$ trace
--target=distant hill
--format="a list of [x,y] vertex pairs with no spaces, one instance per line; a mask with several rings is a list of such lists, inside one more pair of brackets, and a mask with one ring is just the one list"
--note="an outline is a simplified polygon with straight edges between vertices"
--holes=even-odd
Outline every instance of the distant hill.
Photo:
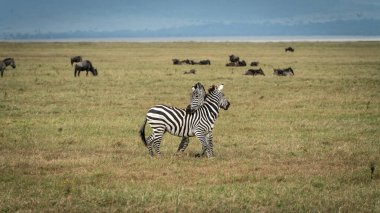
[[275,23],[265,23],[261,24],[247,23],[211,23],[181,27],[170,27],[157,30],[119,30],[115,31],[87,30],[79,31],[57,32],[46,32],[40,31],[33,33],[0,33],[0,39],[6,40],[39,39],[59,39],[82,38],[117,38],[140,37],[181,37],[204,36],[283,36],[302,35],[307,36],[311,35],[316,36],[334,36],[339,35],[356,36],[371,36],[380,35],[380,20],[368,19],[360,19],[358,20],[340,20],[321,23],[310,23],[290,25]]

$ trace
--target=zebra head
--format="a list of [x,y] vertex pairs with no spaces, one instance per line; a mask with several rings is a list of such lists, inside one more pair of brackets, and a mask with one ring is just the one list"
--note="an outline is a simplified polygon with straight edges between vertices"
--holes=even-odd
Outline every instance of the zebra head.
[[222,92],[224,85],[222,84],[218,86],[213,85],[208,91],[209,91],[209,95],[208,93],[207,98],[213,102],[218,104],[218,108],[219,107],[225,110],[228,110],[230,103],[227,99]]
[[190,105],[187,107],[186,111],[189,113],[193,113],[203,105],[205,100],[206,94],[206,92],[203,85],[199,82],[192,87],[192,93],[190,97]]

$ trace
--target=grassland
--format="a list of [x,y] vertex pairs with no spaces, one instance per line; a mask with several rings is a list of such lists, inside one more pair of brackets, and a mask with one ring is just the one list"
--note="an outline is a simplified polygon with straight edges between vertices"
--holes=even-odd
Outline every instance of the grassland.
[[[15,57],[17,69],[9,68],[0,80],[0,212],[30,211],[91,212],[316,212],[380,212],[380,42],[352,42],[348,43],[0,43],[0,58]],[[188,103],[192,85],[199,81],[207,86],[219,83],[225,83],[224,92],[231,102],[230,110],[221,112],[214,130],[214,146],[216,158],[212,159],[193,157],[202,148],[194,137],[183,156],[173,156],[181,138],[165,135],[161,148],[162,158],[151,158],[137,135],[146,112],[154,104],[163,103],[184,108]],[[228,68],[224,66],[231,52],[248,61],[258,60],[267,76],[255,77],[242,75],[248,68]],[[82,75],[76,79],[68,58],[78,54],[92,61],[100,74],[96,77]],[[172,66],[171,58],[199,60],[209,58],[212,66]],[[272,77],[272,68],[284,68],[292,65],[295,71],[295,77]],[[283,52],[288,45],[297,49],[293,54]],[[183,75],[183,71],[197,69],[197,75]],[[376,167],[371,180],[370,164]]]

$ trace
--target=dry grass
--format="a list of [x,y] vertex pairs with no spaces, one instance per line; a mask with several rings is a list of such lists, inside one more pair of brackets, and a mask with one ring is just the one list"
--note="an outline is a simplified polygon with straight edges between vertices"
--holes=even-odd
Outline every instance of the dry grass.
[[[16,70],[8,69],[0,80],[0,192],[0,212],[26,211],[56,211],[91,212],[95,211],[208,212],[294,211],[351,212],[380,212],[379,172],[380,160],[380,42],[353,42],[349,43],[119,43],[0,43],[0,58],[11,56],[15,58],[17,66]],[[184,156],[173,156],[181,138],[165,135],[162,147],[163,157],[152,159],[138,137],[138,131],[147,110],[154,104],[163,103],[183,107],[187,105],[191,86],[199,81],[207,86],[218,83],[225,83],[225,94],[232,104],[229,110],[221,112],[214,131],[215,159],[193,158],[200,149],[200,143],[193,138]],[[231,52],[248,61],[258,60],[267,76],[254,77],[241,75],[249,68],[228,68],[224,66]],[[98,69],[100,76],[74,78],[69,56],[80,55],[91,60]],[[210,59],[212,66],[171,66],[171,58]],[[272,77],[272,68],[293,66],[296,75],[290,78]],[[184,70],[197,69],[197,75],[183,75]],[[295,53],[284,53],[286,46],[295,46]],[[374,179],[371,179],[370,163],[375,165]]]

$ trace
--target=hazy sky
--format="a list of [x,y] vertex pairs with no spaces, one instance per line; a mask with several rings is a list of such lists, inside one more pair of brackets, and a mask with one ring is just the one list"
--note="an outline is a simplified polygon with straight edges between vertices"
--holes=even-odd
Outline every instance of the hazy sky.
[[0,0],[1,9],[0,18],[0,32],[6,33],[25,32],[29,33],[40,32],[57,32],[83,30],[110,31],[117,30],[142,30],[146,29],[150,30],[215,23],[278,23],[286,25],[292,25],[312,23],[322,23],[334,20],[380,20],[380,0],[260,0],[183,0],[114,0]]

